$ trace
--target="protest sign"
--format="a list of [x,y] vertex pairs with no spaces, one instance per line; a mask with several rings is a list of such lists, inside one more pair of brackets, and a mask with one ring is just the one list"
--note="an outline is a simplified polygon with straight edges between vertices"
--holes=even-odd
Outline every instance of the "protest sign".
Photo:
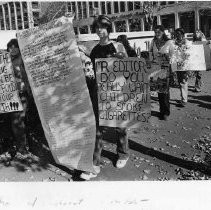
[[95,119],[88,90],[85,79],[79,52],[78,47],[75,40],[75,36],[71,21],[63,18],[56,20],[44,25],[23,31],[18,34],[18,41],[28,77],[45,134],[47,140],[55,160],[58,164],[63,165],[71,169],[76,169],[86,171],[94,172],[93,165],[93,155],[95,143],[96,131]]
[[199,41],[192,43],[195,45],[203,45],[204,53],[205,58],[206,70],[211,70],[211,45],[209,45],[208,46],[207,41]]
[[156,61],[152,61],[149,67],[151,73],[150,74],[150,91],[162,93],[168,93],[169,89],[169,82],[170,70],[170,66],[169,61],[166,56],[161,54],[157,59]]
[[0,113],[15,112],[24,110],[23,109],[22,104],[20,100],[18,91],[17,89],[16,80],[14,76],[13,68],[11,60],[10,55],[9,53],[4,51],[0,51]]
[[104,58],[100,59],[97,59],[95,64],[96,66],[98,89],[99,111],[100,126],[117,127],[123,127],[127,128],[138,127],[143,123],[147,123],[150,117],[150,92],[148,76],[146,64],[144,59],[136,58],[127,58],[123,59],[109,58]]
[[175,50],[173,56],[172,63],[171,61],[172,71],[205,71],[211,68],[211,63],[210,50],[209,45],[196,43],[194,43],[184,48],[183,50],[179,51]]

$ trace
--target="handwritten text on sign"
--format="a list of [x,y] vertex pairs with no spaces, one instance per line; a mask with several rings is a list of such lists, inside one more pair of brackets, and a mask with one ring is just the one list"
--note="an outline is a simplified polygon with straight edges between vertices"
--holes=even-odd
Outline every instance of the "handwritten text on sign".
[[203,71],[207,70],[207,66],[206,62],[208,62],[206,59],[206,53],[203,45],[198,45],[192,44],[194,45],[188,45],[186,48],[182,49],[175,47],[175,49],[171,59],[171,63],[172,71]]
[[17,111],[22,111],[23,109],[18,93],[18,92],[15,79],[13,72],[13,69],[9,53],[1,51],[0,52],[0,113],[12,112]]
[[65,19],[65,24],[62,18],[34,28],[22,31],[18,35],[19,44],[29,80],[41,120],[49,146],[56,162],[71,169],[94,172],[93,163],[93,155],[95,143],[95,121],[88,90],[85,79],[79,52],[78,47],[76,43],[74,31],[71,22]]
[[100,123],[101,126],[118,127],[135,127],[139,124],[144,122],[148,122],[150,115],[150,101],[149,84],[147,71],[146,64],[144,59],[132,58],[121,59],[109,58],[102,59],[98,59],[96,62],[97,77],[98,85],[99,113]]

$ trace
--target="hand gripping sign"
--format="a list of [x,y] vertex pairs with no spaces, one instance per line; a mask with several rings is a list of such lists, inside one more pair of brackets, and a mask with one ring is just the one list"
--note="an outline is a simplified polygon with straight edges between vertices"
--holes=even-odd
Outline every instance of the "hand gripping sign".
[[23,109],[22,104],[20,100],[19,95],[17,88],[16,80],[14,75],[13,68],[11,61],[10,55],[9,53],[4,51],[0,51],[0,113],[15,112],[24,110]]

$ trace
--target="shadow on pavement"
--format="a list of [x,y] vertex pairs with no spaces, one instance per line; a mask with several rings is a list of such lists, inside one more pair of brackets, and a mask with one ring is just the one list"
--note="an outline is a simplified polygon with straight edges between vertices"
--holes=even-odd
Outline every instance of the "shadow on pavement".
[[138,143],[131,140],[129,140],[129,148],[133,150],[152,157],[155,157],[160,160],[173,164],[186,169],[190,170],[199,171],[207,175],[211,175],[211,168],[209,168],[205,165],[201,163],[197,163],[192,161],[185,160],[168,154],[163,153],[139,144]]
[[[129,147],[130,149],[141,153],[149,156],[154,157],[158,159],[180,167],[183,168],[190,170],[199,171],[207,175],[211,175],[211,168],[208,168],[207,165],[201,163],[197,163],[192,161],[186,160],[167,154],[155,150],[142,145],[134,141],[129,139]],[[103,137],[104,141],[105,141],[109,143],[116,143],[115,138],[115,134],[114,129],[106,127],[104,129],[104,133]],[[109,151],[105,151],[105,149],[101,155],[111,160],[114,165],[117,157],[118,156],[114,153]]]
[[210,105],[211,101],[211,96],[209,95],[198,95],[200,96],[189,95],[190,98],[192,98],[187,101],[190,103],[194,103],[199,105],[199,107],[210,109],[211,109],[211,103]]

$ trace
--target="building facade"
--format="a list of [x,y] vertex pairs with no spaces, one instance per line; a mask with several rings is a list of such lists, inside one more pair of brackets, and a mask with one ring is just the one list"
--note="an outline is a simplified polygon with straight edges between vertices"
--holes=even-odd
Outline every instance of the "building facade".
[[71,12],[71,13],[75,14],[73,23],[76,34],[83,34],[94,33],[92,26],[93,21],[94,17],[102,14],[106,15],[110,17],[112,21],[112,32],[123,32],[142,31],[146,31],[146,24],[144,20],[143,11],[143,1],[93,1],[89,1],[83,2],[77,1],[67,2],[67,12]]
[[[146,20],[144,13],[144,1],[79,1],[57,2],[41,2],[17,1],[15,2],[0,2],[0,30],[20,30],[33,27],[38,25],[41,18],[45,16],[46,13],[51,13],[49,20],[69,13],[74,14],[73,26],[76,34],[86,34],[93,33],[92,24],[95,17],[101,14],[104,14],[110,17],[112,21],[112,32],[122,32],[145,31],[150,30],[148,22]],[[195,29],[201,29],[207,37],[211,38],[211,2],[207,1],[155,1],[153,4],[153,15],[154,17],[153,24],[163,24],[166,29],[182,27],[186,33],[193,33]],[[52,11],[48,9],[53,4]]]
[[158,1],[158,6],[155,12],[155,14],[157,17],[157,23],[159,24],[163,24],[166,29],[170,29],[171,28],[173,29],[181,27],[184,28],[185,32],[188,33],[193,33],[196,29],[200,29],[204,33],[207,38],[211,38],[211,2],[209,1],[180,1],[176,2],[172,1],[160,1],[159,3]]
[[40,4],[41,3],[37,2],[15,1],[17,2],[0,2],[0,30],[20,30],[29,28],[39,25]]

